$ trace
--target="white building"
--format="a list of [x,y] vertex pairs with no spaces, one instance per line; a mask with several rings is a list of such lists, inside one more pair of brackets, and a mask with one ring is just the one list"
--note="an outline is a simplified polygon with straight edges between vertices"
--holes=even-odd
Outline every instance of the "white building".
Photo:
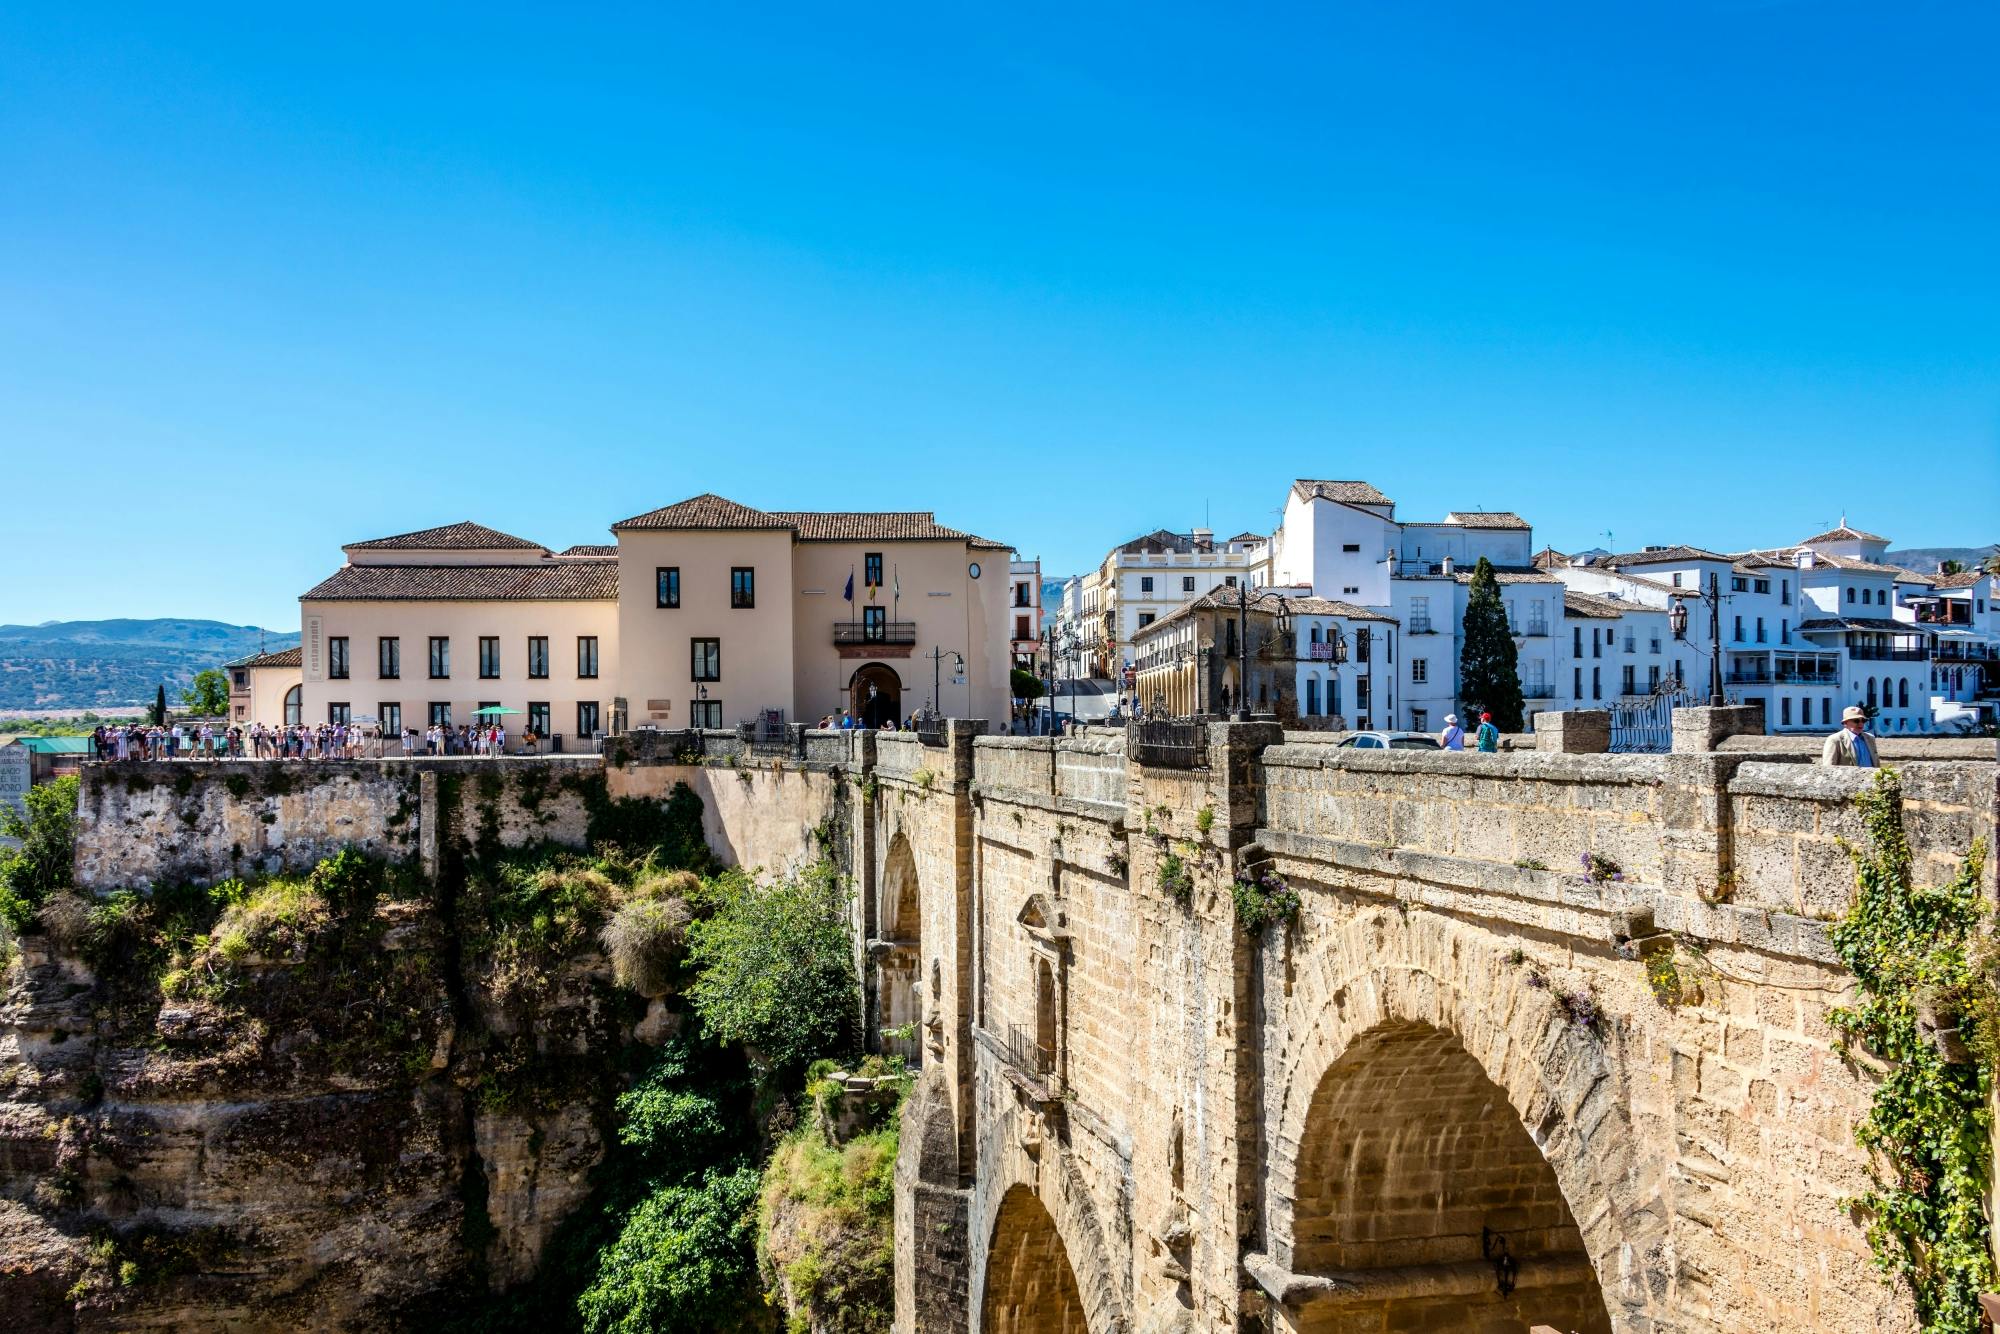
[[1162,529],[1113,547],[1080,591],[1082,618],[1094,622],[1081,637],[1090,645],[1091,675],[1110,677],[1128,689],[1134,657],[1133,639],[1136,632],[1219,587],[1235,587],[1240,580],[1254,588],[1268,581],[1268,540],[1248,532],[1219,542],[1207,528],[1180,534]]
[[1009,565],[1010,586],[1007,612],[1010,622],[1012,666],[1036,673],[1042,622],[1041,568],[1039,559],[1023,560],[1016,552]]

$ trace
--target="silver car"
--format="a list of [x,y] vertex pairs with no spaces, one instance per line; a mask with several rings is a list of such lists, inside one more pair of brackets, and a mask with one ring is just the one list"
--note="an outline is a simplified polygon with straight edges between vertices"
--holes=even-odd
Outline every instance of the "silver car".
[[1437,750],[1442,748],[1435,737],[1425,733],[1396,731],[1366,731],[1355,733],[1339,741],[1337,745],[1344,748],[1408,750]]

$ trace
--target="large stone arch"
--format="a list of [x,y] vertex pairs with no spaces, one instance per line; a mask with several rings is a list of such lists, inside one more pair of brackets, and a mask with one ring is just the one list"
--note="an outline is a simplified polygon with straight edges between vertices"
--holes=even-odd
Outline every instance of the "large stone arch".
[[876,959],[876,1008],[883,1052],[904,1056],[913,1068],[922,1065],[926,1002],[923,982],[922,895],[914,852],[908,836],[898,829],[890,839],[884,862],[879,903],[880,940]]
[[[1659,1173],[1642,1171],[1615,1032],[1582,1029],[1559,1006],[1555,988],[1505,940],[1434,914],[1376,912],[1356,917],[1295,954],[1285,1044],[1276,1070],[1266,1222],[1275,1268],[1301,1276],[1345,1268],[1463,1262],[1495,1220],[1516,1226],[1506,1243],[1549,1258],[1538,1284],[1552,1267],[1583,1278],[1574,1256],[1586,1257],[1606,1311],[1592,1324],[1567,1310],[1550,1324],[1585,1329],[1640,1330],[1665,1284],[1665,1215]],[[1337,1165],[1341,1171],[1390,1171],[1349,1197],[1354,1212],[1376,1212],[1374,1222],[1341,1235],[1342,1217],[1315,1176]],[[1472,1181],[1467,1164],[1479,1153],[1505,1155],[1524,1192],[1520,1212],[1503,1212],[1491,1175]],[[1299,1329],[1336,1330],[1321,1302],[1296,1318]],[[1382,1210],[1430,1216],[1385,1229]],[[1398,1190],[1394,1159],[1409,1171]]]
[[[1130,1334],[1126,1293],[1114,1275],[1089,1190],[1042,1114],[1016,1106],[995,1116],[982,1157],[974,1235],[981,1241],[974,1263],[968,1304],[980,1322],[972,1327],[981,1334],[1028,1334],[1043,1330],[1074,1330],[1078,1334]],[[1057,1253],[1066,1267],[1083,1323],[1037,1323],[1015,1315],[995,1324],[993,1315],[1013,1309],[1069,1312],[1067,1305],[1041,1306],[1035,1301],[1054,1288],[1031,1292],[1024,1285],[1033,1269],[1022,1265],[1024,1257],[1045,1257]],[[1019,1233],[1031,1225],[1039,1231],[1025,1241]]]

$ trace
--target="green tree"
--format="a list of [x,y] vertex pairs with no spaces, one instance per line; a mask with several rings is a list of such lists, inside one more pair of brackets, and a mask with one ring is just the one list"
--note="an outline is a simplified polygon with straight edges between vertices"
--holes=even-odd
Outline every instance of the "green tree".
[[1948,559],[1940,563],[1938,572],[1942,575],[1958,575],[1966,572],[1966,566],[1964,562],[1956,559]]
[[229,686],[227,674],[219,669],[204,669],[195,675],[189,687],[181,692],[181,704],[187,712],[198,717],[225,717],[229,711]]
[[1011,691],[1014,698],[1021,700],[1032,700],[1040,698],[1044,692],[1044,685],[1041,679],[1032,672],[1016,667],[1010,673]]
[[760,885],[739,873],[724,874],[713,883],[713,915],[689,927],[688,956],[700,974],[689,995],[708,1032],[720,1041],[743,1044],[763,1071],[783,1077],[799,1075],[815,1057],[852,1050],[858,1030],[860,995],[847,932],[848,886],[832,865],[824,860],[788,876]]
[[167,719],[167,703],[164,683],[157,686],[156,699],[150,713],[150,721],[154,727],[164,727]]
[[0,834],[20,841],[20,848],[0,852],[0,916],[16,931],[24,930],[49,895],[72,886],[76,820],[80,782],[71,774],[31,788],[25,798],[25,814],[0,806]]
[[1518,670],[1518,656],[1494,570],[1488,559],[1481,556],[1471,580],[1462,626],[1458,695],[1461,707],[1469,713],[1477,709],[1491,713],[1494,725],[1502,732],[1519,732],[1524,728],[1523,697]]

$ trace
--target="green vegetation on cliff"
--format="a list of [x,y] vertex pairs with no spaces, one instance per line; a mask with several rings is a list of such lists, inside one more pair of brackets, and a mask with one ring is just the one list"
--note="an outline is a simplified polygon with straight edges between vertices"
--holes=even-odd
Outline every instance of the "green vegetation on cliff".
[[21,841],[18,848],[0,850],[0,924],[15,932],[27,929],[44,900],[72,885],[79,779],[72,775],[30,788],[25,798],[25,814],[0,805],[0,835]]

